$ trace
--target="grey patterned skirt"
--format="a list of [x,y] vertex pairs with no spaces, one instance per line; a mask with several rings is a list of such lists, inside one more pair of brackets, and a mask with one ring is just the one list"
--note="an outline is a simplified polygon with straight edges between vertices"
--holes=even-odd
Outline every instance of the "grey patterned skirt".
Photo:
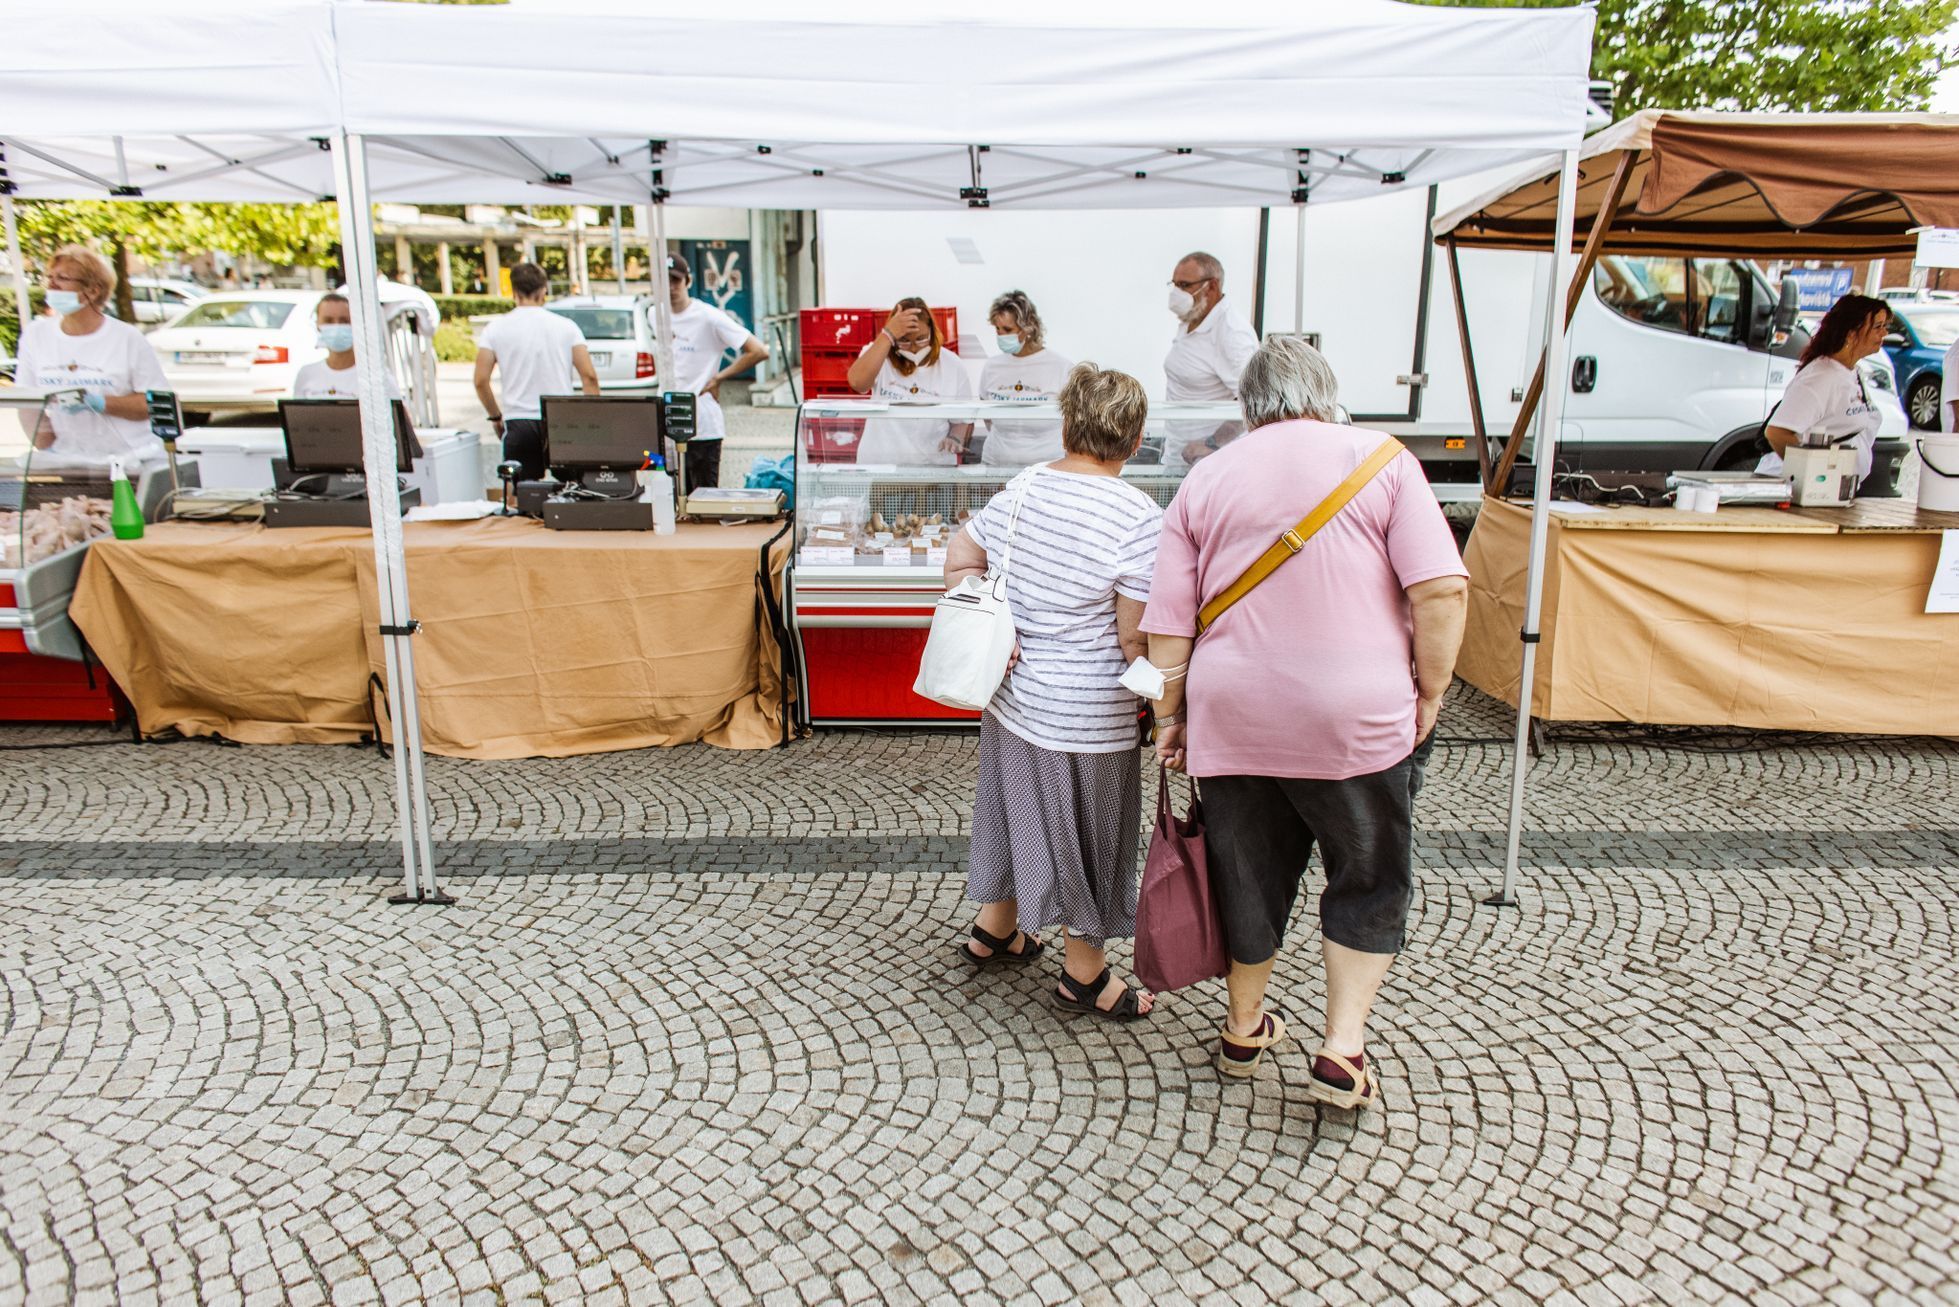
[[982,718],[979,772],[969,853],[968,898],[981,904],[1017,899],[1020,927],[1031,931],[1058,925],[1096,947],[1107,939],[1134,935],[1137,896],[1140,819],[1140,752],[1134,748],[1115,753],[1066,753],[1040,748],[1008,730],[989,712]]

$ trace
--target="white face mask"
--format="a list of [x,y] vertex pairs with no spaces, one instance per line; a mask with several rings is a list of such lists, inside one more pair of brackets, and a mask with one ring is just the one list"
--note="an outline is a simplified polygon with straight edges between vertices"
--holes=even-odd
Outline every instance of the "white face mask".
[[899,355],[915,366],[923,364],[929,356],[929,348],[925,350],[914,350],[900,347],[897,351]]
[[1168,309],[1179,319],[1187,318],[1195,307],[1195,300],[1192,294],[1172,284],[1168,292]]
[[1168,681],[1183,678],[1187,672],[1188,664],[1165,670],[1156,668],[1146,657],[1138,656],[1120,678],[1120,685],[1143,698],[1154,702],[1162,700]]

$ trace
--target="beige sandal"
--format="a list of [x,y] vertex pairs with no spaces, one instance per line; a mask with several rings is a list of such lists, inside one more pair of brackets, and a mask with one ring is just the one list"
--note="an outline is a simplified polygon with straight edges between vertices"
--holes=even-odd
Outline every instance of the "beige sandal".
[[1377,1086],[1369,1068],[1355,1066],[1349,1059],[1326,1048],[1321,1048],[1314,1056],[1315,1063],[1323,1058],[1332,1063],[1352,1082],[1352,1089],[1342,1089],[1321,1079],[1315,1074],[1309,1073],[1306,1084],[1307,1095],[1316,1102],[1340,1109],[1360,1109],[1374,1106]]
[[[1286,1037],[1286,1025],[1276,1013],[1266,1012],[1263,1017],[1259,1035],[1242,1037],[1232,1034],[1227,1026],[1220,1031],[1220,1047],[1216,1059],[1217,1068],[1222,1074],[1239,1078],[1249,1078],[1256,1074],[1267,1051]],[[1225,1045],[1236,1048],[1257,1050],[1252,1058],[1242,1060],[1226,1056]]]

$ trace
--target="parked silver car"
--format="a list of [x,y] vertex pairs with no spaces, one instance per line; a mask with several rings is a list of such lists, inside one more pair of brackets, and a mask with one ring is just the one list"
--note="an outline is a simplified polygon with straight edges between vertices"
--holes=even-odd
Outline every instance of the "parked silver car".
[[615,295],[566,297],[549,302],[545,308],[572,321],[582,331],[603,391],[655,390],[658,385],[655,370],[650,296]]

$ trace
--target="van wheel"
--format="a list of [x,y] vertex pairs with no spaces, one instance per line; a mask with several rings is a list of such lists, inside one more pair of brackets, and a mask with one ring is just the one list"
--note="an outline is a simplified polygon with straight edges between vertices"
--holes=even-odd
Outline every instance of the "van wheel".
[[1926,375],[1913,383],[1908,392],[1906,402],[1906,409],[1912,427],[1928,430],[1937,430],[1940,426],[1940,406],[1942,387],[1942,377]]

